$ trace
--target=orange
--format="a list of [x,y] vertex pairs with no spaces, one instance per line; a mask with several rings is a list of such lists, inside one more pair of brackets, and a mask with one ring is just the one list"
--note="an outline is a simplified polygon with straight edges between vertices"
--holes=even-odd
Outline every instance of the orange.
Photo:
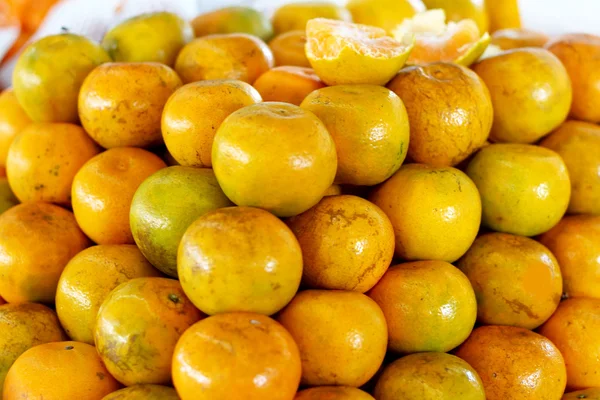
[[97,350],[111,375],[127,386],[135,384],[168,384],[171,380],[171,361],[175,346],[182,333],[200,319],[202,315],[192,304],[185,295],[178,281],[159,277],[142,277],[129,280],[116,287],[105,299],[98,313],[94,335]]
[[55,300],[57,313],[63,327],[71,339],[94,345],[93,333],[99,308],[106,297],[112,290],[120,284],[133,278],[149,276],[160,276],[159,272],[148,262],[134,245],[97,245],[84,250],[71,259],[65,268],[59,280]]
[[275,10],[272,19],[273,27],[276,34],[280,34],[286,32],[305,29],[308,21],[315,18],[325,18],[350,22],[352,21],[352,17],[349,11],[345,8],[328,1],[310,1],[300,2],[296,1],[288,4],[284,4]]
[[120,385],[108,372],[93,346],[83,343],[67,341],[39,345],[28,350],[17,359],[7,374],[4,389],[4,400],[17,400],[21,399],[40,400],[100,400],[106,395],[118,389]]
[[488,0],[484,1],[489,19],[489,29],[491,33],[501,29],[516,28],[521,28],[521,21],[518,0]]
[[377,382],[374,393],[375,397],[379,400],[453,400],[457,399],[466,400],[486,400],[482,382],[477,373],[467,362],[455,356],[449,354],[432,352],[412,354],[396,360],[386,367]]
[[479,32],[483,33],[488,31],[489,25],[489,19],[485,7],[485,3],[488,1],[498,1],[496,0],[488,0],[484,1],[478,0],[423,0],[423,2],[428,9],[443,9],[448,17],[448,21],[457,22],[469,19],[475,22]]
[[308,290],[299,293],[279,315],[278,320],[290,333],[298,345],[302,362],[302,384],[312,386],[330,385],[359,387],[367,382],[377,372],[383,361],[385,354],[388,340],[386,321],[382,312],[378,305],[364,294],[350,291]]
[[129,215],[131,202],[135,192],[141,183],[149,176],[162,168],[166,167],[165,163],[157,156],[147,151],[136,148],[115,148],[104,152],[90,159],[79,171],[74,178],[72,188],[72,202],[74,214],[81,229],[95,242],[99,244],[133,244],[134,240],[130,228]]
[[187,84],[176,91],[169,99],[164,108],[162,116],[162,135],[169,152],[178,163],[185,166],[200,167],[212,167],[212,162],[211,154],[214,137],[223,120],[232,113],[243,107],[261,102],[261,96],[252,86],[245,82],[234,80],[210,80]]
[[562,400],[577,400],[581,399],[594,400],[600,400],[600,387],[598,388],[591,388],[573,392],[567,393],[562,397]]
[[422,164],[409,164],[401,167],[399,171],[372,193],[369,199],[383,210],[389,218],[394,228],[396,245],[395,249],[396,255],[406,260],[440,260],[454,262],[468,250],[476,236],[479,229],[481,217],[481,202],[475,185],[462,171],[449,167],[435,167]]
[[337,156],[333,139],[322,122],[311,112],[290,104],[274,102],[268,102],[247,106],[235,112],[225,119],[216,134],[212,150],[212,161],[215,174],[220,185],[227,197],[237,205],[263,208],[281,217],[293,216],[305,211],[317,203],[333,182],[337,167]]
[[469,250],[457,265],[468,277],[474,289],[478,304],[478,319],[480,323],[488,325],[507,325],[535,329],[550,317],[560,302],[562,293],[562,279],[559,264],[554,256],[546,247],[530,238],[501,233],[488,233],[477,238]]
[[104,148],[123,147],[147,147],[162,143],[161,126],[161,115],[168,98],[181,84],[181,80],[171,68],[159,63],[107,63],[93,70],[83,83],[79,96],[79,114],[83,126],[93,139]]
[[52,202],[67,206],[71,205],[71,188],[74,177],[83,164],[101,151],[84,129],[76,125],[67,123],[35,123],[27,126],[15,138],[9,150],[7,161],[7,176],[13,192],[21,202],[32,201],[41,201]]
[[77,226],[73,213],[55,205],[41,202],[28,202],[11,208],[0,216],[0,285],[0,294],[7,302],[36,302],[53,303],[57,285],[61,273],[71,258],[89,245],[89,241]]
[[16,198],[11,189],[7,177],[0,177],[0,215],[4,212],[15,205],[19,204],[19,200]]
[[399,169],[407,154],[409,139],[409,122],[407,112],[401,99],[388,89],[371,85],[342,85],[315,90],[302,102],[301,107],[313,112],[322,120],[335,142],[338,159],[338,168],[335,183],[372,186],[385,181]]
[[[388,88],[395,92],[403,101],[406,107],[410,123],[411,138],[407,156],[416,162],[440,166],[455,166],[483,146],[488,137],[493,122],[493,112],[491,99],[485,84],[473,71],[459,65],[446,63],[435,63],[421,66],[403,68],[396,77],[389,83]],[[450,109],[446,104],[453,104]]]
[[510,28],[506,29],[501,29],[494,32],[491,37],[492,39],[491,43],[499,47],[504,50],[527,47],[543,47],[549,41],[549,37],[545,33],[521,28]]
[[214,34],[195,39],[184,47],[178,55],[175,65],[175,69],[185,84],[186,83],[203,80],[228,79],[240,80],[251,84],[263,73],[274,66],[273,53],[264,42],[255,36],[239,33],[230,34]]
[[273,54],[276,67],[288,65],[290,66],[311,67],[305,53],[306,35],[305,30],[294,30],[278,35],[268,43],[269,46]]
[[298,392],[294,400],[375,400],[372,396],[356,388],[341,386],[322,386],[320,387],[310,388]]
[[484,326],[474,330],[471,336],[457,351],[456,355],[469,363],[476,371],[482,380],[487,400],[502,400],[511,399],[534,400],[559,400],[564,392],[566,383],[566,376],[565,363],[560,352],[551,341],[540,335],[523,328],[504,326]]
[[349,0],[347,7],[352,15],[354,22],[379,27],[391,33],[404,19],[413,17],[416,14],[425,10],[425,6],[421,0]]
[[255,81],[254,85],[255,89],[259,92],[264,101],[276,101],[285,102],[298,105],[312,92],[325,86],[312,69],[308,68],[292,66],[282,66],[271,69],[264,73]]
[[288,220],[288,224],[298,239],[302,250],[303,262],[303,281],[308,287],[329,289],[352,290],[364,293],[373,287],[383,275],[391,263],[394,252],[394,233],[392,225],[383,211],[368,201],[352,195],[334,195],[322,199],[317,205],[305,212]]
[[102,400],[178,400],[180,399],[175,389],[165,386],[147,384],[143,385],[135,385],[122,389],[116,391],[104,397]]
[[238,6],[232,6],[219,9],[199,15],[191,21],[192,26],[197,37],[213,34],[242,33],[250,34],[258,37],[263,40],[269,40],[273,35],[273,27],[267,17],[262,13],[250,7]]
[[32,122],[19,104],[13,90],[9,88],[3,91],[0,95],[0,167],[5,167],[8,150],[15,136]]
[[385,30],[376,27],[335,20],[319,18],[308,21],[306,29],[307,34],[306,55],[311,65],[319,77],[328,85],[355,84],[365,84],[384,85],[399,71],[405,63],[413,46],[412,38],[407,38],[400,42],[388,36]]
[[279,324],[266,316],[250,313],[228,313],[209,317],[195,324],[184,333],[177,344],[173,359],[173,383],[182,400],[231,400],[243,394],[245,400],[292,400],[296,391],[300,380],[301,369],[300,358],[297,346],[290,334]]

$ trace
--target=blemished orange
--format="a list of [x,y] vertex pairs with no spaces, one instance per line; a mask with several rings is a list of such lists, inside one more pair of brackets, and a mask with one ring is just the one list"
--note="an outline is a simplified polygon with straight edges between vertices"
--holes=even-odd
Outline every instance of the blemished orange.
[[544,33],[542,32],[519,28],[509,28],[495,31],[491,36],[492,40],[491,43],[499,47],[503,50],[526,47],[543,47],[549,41],[549,37]]
[[495,0],[488,0],[484,2],[489,19],[489,29],[491,33],[501,29],[516,28],[521,28],[521,21],[519,5],[519,0],[503,0],[499,1]]
[[418,261],[399,264],[389,268],[382,278],[368,294],[382,309],[387,322],[389,335],[389,349],[399,353],[432,352],[430,351],[447,352],[461,344],[471,333],[477,317],[477,305],[475,295],[468,278],[459,270],[449,263],[442,261]]
[[391,33],[404,19],[413,17],[416,14],[425,11],[426,7],[421,0],[349,0],[347,7],[352,15],[354,22],[378,27],[383,29]]
[[184,290],[192,302],[203,312],[210,315],[226,312],[244,311],[270,315],[275,313],[285,306],[294,296],[298,289],[302,274],[302,254],[299,244],[291,230],[280,220],[268,212],[257,208],[245,207],[230,207],[219,209],[205,214],[192,223],[183,236],[179,247],[177,263],[179,279]]
[[374,400],[374,398],[369,394],[357,388],[344,386],[321,386],[319,387],[309,388],[298,392],[293,400]]
[[118,285],[132,278],[161,275],[144,257],[135,245],[97,245],[84,250],[71,259],[63,271],[59,280],[55,299],[56,311],[63,327],[71,339],[80,342],[94,345],[94,338],[93,334],[99,309],[106,296]]
[[209,80],[187,84],[180,88],[170,97],[165,106],[162,116],[162,136],[169,152],[180,165],[196,167],[212,167],[212,158],[211,154],[214,137],[219,127],[225,118],[235,111],[249,105],[258,103],[262,101],[260,94],[248,83],[236,80]]
[[305,30],[308,21],[315,18],[325,18],[350,22],[352,21],[352,17],[349,11],[345,8],[328,1],[297,1],[282,5],[275,10],[272,17],[272,21],[275,34],[280,34],[291,31],[300,30]]
[[185,295],[178,281],[159,277],[142,277],[129,280],[121,284],[108,294],[98,312],[94,336],[97,351],[108,370],[116,379],[127,386],[135,384],[168,384],[171,380],[171,362],[176,343],[184,331],[201,319],[202,315],[192,304]]
[[265,14],[253,8],[244,6],[231,6],[218,9],[205,13],[199,15],[191,21],[195,36],[199,37],[213,34],[244,33],[257,36],[263,40],[269,40],[273,35],[273,28],[271,23]]
[[508,399],[537,400],[559,400],[564,392],[566,383],[566,373],[565,362],[559,350],[551,341],[544,337],[527,329],[508,326],[484,326],[475,329],[467,341],[457,350],[455,354],[469,363],[478,373],[483,383],[487,400],[504,400]]
[[340,85],[317,90],[309,94],[300,106],[316,114],[323,122],[334,140],[338,157],[338,166],[335,183],[365,186],[372,186],[383,182],[395,173],[404,161],[409,147],[409,122],[407,112],[401,99],[393,92],[383,87],[371,85]]
[[203,80],[228,79],[240,80],[251,84],[263,73],[274,66],[273,55],[269,47],[257,37],[240,33],[231,34],[215,34],[197,38],[186,45],[178,55],[175,65],[175,69],[184,83],[188,83]]
[[556,309],[560,302],[563,288],[561,270],[558,262],[550,250],[543,245],[530,238],[502,233],[488,233],[477,238],[467,253],[456,264],[468,277],[474,289],[478,304],[478,320],[481,324],[492,325],[506,325],[522,327],[528,329],[535,329],[548,319]]
[[386,213],[393,225],[396,244],[395,249],[396,255],[406,260],[439,260],[454,262],[468,250],[475,238],[479,229],[481,218],[481,201],[474,183],[460,170],[450,167],[435,167],[423,164],[406,164],[401,167],[399,171],[379,187],[368,198]]
[[395,242],[393,227],[385,213],[377,206],[362,198],[350,195],[336,195],[323,198],[319,203],[307,211],[290,219],[287,223],[296,236],[302,249],[303,263],[303,283],[309,287],[329,289],[351,290],[363,293],[372,288],[384,274],[393,259]]
[[386,320],[379,306],[365,294],[349,291],[307,290],[298,293],[286,308],[278,314],[278,320],[290,333],[298,345],[302,362],[302,384],[312,386],[330,385],[359,387],[372,378],[382,364],[386,352],[388,335]]
[[173,359],[173,383],[182,400],[230,400],[242,394],[245,400],[292,400],[300,383],[301,363],[298,348],[289,332],[278,323],[266,316],[250,313],[227,313],[209,317],[195,324],[184,333],[177,344]]
[[72,213],[58,206],[42,202],[28,202],[11,208],[0,216],[0,285],[0,294],[7,302],[34,302],[53,303],[59,278],[63,270],[70,259],[89,245],[89,241],[79,228]]
[[124,388],[107,395],[101,400],[181,400],[174,388],[166,386],[147,384],[135,385]]
[[590,388],[568,393],[565,393],[561,400],[579,400],[583,399],[590,400],[600,400],[600,387],[596,388]]
[[74,177],[81,167],[90,159],[99,153],[100,149],[81,126],[68,123],[32,123],[25,128],[15,138],[10,147],[6,161],[7,171],[7,176],[13,192],[21,202],[32,201],[43,201],[55,203],[65,206],[71,206],[71,188]]
[[310,64],[305,54],[306,36],[305,30],[294,30],[278,35],[269,42],[268,44],[273,54],[276,67],[277,66],[283,66],[287,65],[291,66],[310,67]]
[[254,83],[254,87],[260,94],[264,101],[274,101],[285,102],[298,105],[312,92],[325,86],[325,85],[311,68],[298,67],[294,66],[279,66],[271,69],[262,74]]
[[110,149],[90,159],[79,171],[74,178],[72,188],[72,201],[73,211],[78,224],[88,237],[98,244],[134,244],[134,240],[130,229],[129,216],[131,202],[135,192],[139,186],[146,178],[167,165],[159,157],[143,149],[126,147]]
[[477,0],[422,0],[426,7],[431,10],[434,9],[443,9],[448,17],[448,21],[457,22],[463,21],[469,19],[475,22],[478,29],[482,34],[488,31],[489,27],[489,19],[485,7],[485,1]]
[[3,91],[0,95],[0,167],[4,167],[6,164],[6,159],[8,154],[8,150],[13,140],[18,133],[32,122],[18,102],[13,89],[10,88]]

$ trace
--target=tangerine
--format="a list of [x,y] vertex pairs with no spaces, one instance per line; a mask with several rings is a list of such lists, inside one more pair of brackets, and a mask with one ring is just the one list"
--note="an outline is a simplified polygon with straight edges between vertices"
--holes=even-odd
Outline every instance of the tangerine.
[[219,9],[199,15],[192,20],[191,23],[196,37],[199,37],[214,34],[244,33],[256,36],[265,41],[270,39],[273,35],[273,28],[271,23],[265,15],[253,8],[241,6],[232,6]]
[[320,79],[311,68],[298,67],[294,66],[283,66],[273,68],[265,72],[255,81],[254,85],[255,89],[259,92],[264,101],[274,101],[285,102],[298,105],[312,92],[325,86]]
[[277,66],[286,66],[311,67],[305,53],[306,37],[305,30],[294,30],[278,35],[268,43],[269,46],[273,54],[276,67]]
[[13,89],[10,88],[3,91],[0,95],[0,167],[5,167],[9,148],[16,135],[28,125],[32,122],[18,102]]
[[324,18],[351,22],[352,18],[351,14],[346,8],[337,5],[331,2],[321,1],[299,2],[295,2],[283,5],[276,9],[272,17],[273,27],[276,34],[280,34],[291,31],[301,30],[305,30],[308,21],[315,18]]

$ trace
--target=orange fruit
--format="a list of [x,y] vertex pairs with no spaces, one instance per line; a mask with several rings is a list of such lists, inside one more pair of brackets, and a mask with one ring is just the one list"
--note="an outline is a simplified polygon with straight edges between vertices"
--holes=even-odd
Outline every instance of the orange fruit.
[[180,399],[175,389],[165,386],[149,384],[142,385],[135,385],[118,390],[102,398],[102,400],[178,400]]
[[73,213],[55,205],[41,202],[28,202],[11,208],[0,216],[0,285],[0,294],[7,302],[36,302],[53,303],[59,278],[68,261],[76,254],[88,246],[89,241],[77,226]]
[[[493,122],[493,112],[491,99],[485,84],[473,71],[459,65],[446,63],[435,63],[422,66],[406,67],[387,86],[401,98],[406,107],[410,123],[410,143],[407,156],[416,162],[440,166],[455,166],[483,146],[488,137]],[[445,106],[452,103],[451,109]]]
[[7,177],[0,177],[0,215],[4,212],[15,205],[19,204],[19,200],[16,198],[11,189]]
[[110,149],[90,159],[79,171],[74,178],[72,188],[72,202],[74,214],[81,229],[95,242],[99,244],[133,244],[134,240],[130,228],[129,215],[131,202],[135,192],[141,183],[149,176],[160,169],[166,167],[165,163],[157,156],[142,149],[125,147]]
[[315,18],[324,18],[352,22],[352,17],[349,11],[343,7],[327,1],[310,1],[300,2],[296,1],[288,4],[284,4],[275,10],[272,19],[273,27],[276,34],[279,34],[291,31],[300,30],[305,30],[308,21]]
[[479,375],[483,383],[487,400],[505,400],[510,398],[528,400],[556,400],[560,399],[564,391],[566,383],[566,376],[565,363],[560,352],[551,341],[540,335],[523,328],[504,326],[485,326],[476,329],[463,345],[457,350],[456,355],[469,363]]
[[17,100],[14,90],[9,88],[3,91],[0,95],[0,167],[5,167],[9,148],[15,136],[31,123],[31,121]]
[[268,44],[273,54],[276,67],[290,65],[288,66],[310,67],[310,64],[305,54],[306,36],[305,29],[286,32],[276,36]]
[[338,159],[338,165],[336,183],[372,186],[385,181],[399,169],[406,156],[409,140],[409,125],[408,116],[402,100],[388,89],[371,85],[342,85],[315,90],[302,102],[301,107],[313,112],[322,120],[335,142]]
[[507,29],[501,29],[494,32],[491,36],[491,43],[499,47],[504,50],[527,47],[543,47],[549,41],[549,37],[543,32],[520,28],[509,28]]
[[302,362],[302,384],[312,386],[332,385],[357,387],[364,384],[375,375],[382,363],[385,355],[388,335],[384,315],[378,305],[364,294],[349,291],[307,290],[299,293],[279,315],[278,320],[290,333],[298,345]]
[[218,181],[225,194],[237,205],[263,208],[283,217],[296,215],[307,210],[319,201],[327,189],[333,182],[337,167],[337,156],[333,139],[322,122],[311,112],[290,104],[274,102],[266,102],[245,107],[228,116],[218,130],[213,143],[212,154],[213,168]]
[[349,0],[347,7],[352,15],[354,22],[367,25],[375,26],[383,29],[391,33],[404,19],[413,17],[416,14],[426,10],[422,0]]
[[442,9],[448,17],[448,21],[457,22],[464,21],[465,19],[469,19],[475,22],[479,32],[483,33],[488,31],[489,25],[489,19],[485,7],[485,1],[475,0],[423,0],[423,2],[428,9]]
[[118,389],[120,385],[108,372],[97,353],[94,347],[88,344],[70,341],[63,341],[38,345],[24,352],[15,362],[7,374],[4,389],[4,400],[33,399],[56,400],[76,399],[81,400],[100,400],[106,395]]
[[206,36],[212,34],[244,33],[256,36],[263,40],[269,40],[273,35],[273,27],[267,17],[262,13],[250,7],[238,6],[232,6],[219,9],[199,15],[192,20],[191,23],[196,37]]
[[276,101],[285,102],[298,105],[312,92],[325,86],[312,69],[308,68],[292,66],[282,66],[273,68],[265,72],[255,81],[254,85],[255,89],[259,92],[264,101]]
[[306,389],[298,392],[294,400],[375,400],[372,396],[361,390],[353,387],[341,386],[323,386]]
[[394,233],[392,225],[383,211],[368,201],[352,195],[336,195],[323,198],[317,205],[305,212],[288,220],[288,224],[299,241],[303,258],[303,281],[308,287],[330,289],[351,290],[363,293],[372,288],[383,275],[391,263],[394,252]]
[[298,348],[290,334],[278,323],[266,316],[250,313],[227,313],[209,317],[195,324],[184,333],[177,344],[173,359],[173,383],[182,400],[229,400],[243,394],[245,400],[292,400],[300,382],[301,366]]
[[591,388],[573,392],[567,393],[563,396],[561,400],[577,400],[581,399],[594,400],[600,400],[600,387],[598,388]]
[[504,0],[500,1],[494,0],[488,0],[484,1],[489,19],[489,29],[491,33],[501,29],[515,28],[521,28],[521,21],[518,0]]

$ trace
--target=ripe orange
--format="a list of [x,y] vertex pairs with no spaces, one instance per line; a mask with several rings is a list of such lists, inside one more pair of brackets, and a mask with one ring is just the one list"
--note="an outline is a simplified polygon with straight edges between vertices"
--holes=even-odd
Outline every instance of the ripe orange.
[[361,390],[353,387],[341,386],[321,386],[303,390],[298,392],[294,400],[375,400],[372,396]]
[[276,34],[280,34],[291,31],[300,30],[305,30],[308,21],[315,18],[325,18],[350,22],[353,19],[350,13],[346,8],[337,5],[332,2],[322,1],[310,1],[300,2],[296,1],[288,4],[285,4],[276,9],[272,17],[273,27]]
[[219,9],[199,15],[192,20],[191,22],[196,38],[212,34],[244,33],[256,36],[265,41],[269,39],[273,36],[273,28],[266,15],[252,8],[243,6],[232,6]]
[[488,0],[484,2],[490,22],[489,31],[494,32],[500,29],[515,28],[521,28],[521,20],[518,0],[504,0],[500,1],[494,0]]
[[492,39],[491,43],[503,50],[507,50],[516,48],[531,47],[543,47],[549,41],[549,37],[545,33],[526,29],[516,28],[510,28],[506,29],[501,29],[494,32],[491,37]]
[[32,122],[18,102],[14,90],[9,88],[3,91],[0,95],[0,167],[4,167],[6,164],[6,160],[9,148],[15,136],[28,125]]
[[142,385],[135,385],[115,391],[101,399],[103,400],[180,400],[179,396],[174,388],[165,386],[149,384]]
[[305,30],[294,30],[278,35],[268,43],[269,46],[273,54],[276,66],[288,66],[311,67],[305,53],[306,37]]
[[309,68],[290,66],[282,66],[273,68],[265,72],[255,81],[254,85],[255,89],[259,92],[264,101],[276,101],[285,102],[298,105],[312,92],[325,86],[313,70]]
[[413,17],[416,14],[426,10],[422,0],[350,0],[347,5],[352,15],[354,22],[378,27],[383,29],[391,33],[404,19]]
[[563,396],[561,400],[578,400],[582,399],[591,400],[600,400],[600,387],[598,388],[591,388],[573,392],[567,393]]

